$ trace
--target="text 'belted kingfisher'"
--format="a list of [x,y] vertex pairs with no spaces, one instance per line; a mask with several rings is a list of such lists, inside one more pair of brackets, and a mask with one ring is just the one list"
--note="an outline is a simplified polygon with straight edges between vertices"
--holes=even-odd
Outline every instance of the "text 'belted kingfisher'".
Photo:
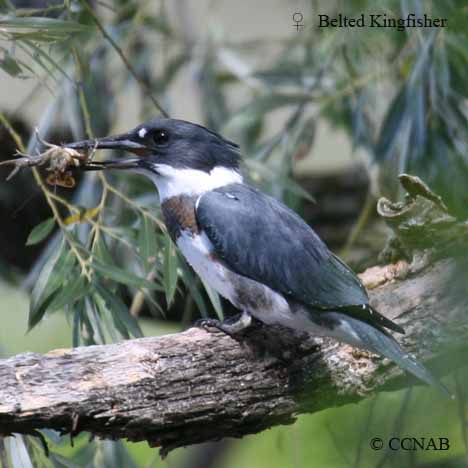
[[267,324],[278,324],[319,336],[329,336],[351,345],[383,355],[428,384],[444,388],[425,367],[404,351],[386,329],[404,334],[402,328],[372,308],[365,289],[355,274],[329,250],[312,229],[294,212],[277,200],[246,184],[239,170],[240,158],[238,146],[202,126],[180,120],[158,118],[139,126],[127,133],[94,140],[71,143],[65,146],[75,149],[118,149],[134,153],[135,157],[92,164],[89,169],[126,169],[148,176],[157,187],[167,228],[172,238],[192,267],[203,280],[242,312],[237,322],[226,324],[213,319],[207,322],[231,334],[249,326],[252,316]]

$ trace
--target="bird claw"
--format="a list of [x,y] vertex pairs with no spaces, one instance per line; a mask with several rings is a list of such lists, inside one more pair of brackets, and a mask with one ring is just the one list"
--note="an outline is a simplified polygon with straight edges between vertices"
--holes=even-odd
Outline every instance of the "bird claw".
[[210,318],[203,318],[196,320],[193,325],[196,327],[205,329],[206,330],[209,328],[218,328],[221,326],[222,322],[216,319]]
[[237,334],[241,332],[250,326],[252,322],[252,316],[247,312],[245,311],[235,316],[228,318],[223,321],[211,318],[204,318],[197,320],[194,324],[195,326],[200,327],[206,330],[210,328],[215,328],[221,331],[229,336],[233,338]]
[[208,329],[216,329],[233,338],[234,334],[230,329],[229,325],[225,325],[224,323],[217,319],[209,318],[203,318],[195,321],[194,324],[195,327],[201,328],[207,331],[211,331]]

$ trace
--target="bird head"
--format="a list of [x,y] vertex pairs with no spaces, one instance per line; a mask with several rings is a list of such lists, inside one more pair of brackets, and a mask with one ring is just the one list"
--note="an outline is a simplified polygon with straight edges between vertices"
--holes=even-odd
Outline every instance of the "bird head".
[[109,160],[93,165],[93,169],[113,169],[133,171],[149,177],[159,189],[160,198],[164,199],[183,194],[194,195],[228,184],[243,182],[239,171],[240,157],[238,146],[202,126],[182,120],[158,118],[141,125],[126,133],[96,139],[80,141],[66,144],[66,147],[77,150],[104,149],[122,150],[134,156]]

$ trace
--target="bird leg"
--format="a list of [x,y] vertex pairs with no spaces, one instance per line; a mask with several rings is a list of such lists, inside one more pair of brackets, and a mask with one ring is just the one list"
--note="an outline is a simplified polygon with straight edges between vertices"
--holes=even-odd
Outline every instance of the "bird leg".
[[243,310],[243,312],[227,319],[223,321],[211,318],[206,318],[197,320],[194,324],[195,326],[203,328],[207,330],[209,328],[215,328],[232,337],[242,331],[249,327],[252,323],[252,317],[249,312]]

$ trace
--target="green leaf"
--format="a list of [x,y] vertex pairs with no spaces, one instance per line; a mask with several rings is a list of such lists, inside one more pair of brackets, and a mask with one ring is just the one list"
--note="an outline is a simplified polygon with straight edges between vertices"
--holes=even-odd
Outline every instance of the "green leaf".
[[15,77],[22,73],[22,69],[18,62],[13,58],[9,52],[2,48],[0,50],[4,52],[4,55],[2,59],[0,59],[0,68],[1,68],[12,77]]
[[98,271],[105,277],[115,281],[119,283],[140,288],[145,288],[150,289],[161,290],[161,286],[154,282],[149,281],[144,278],[139,277],[127,271],[100,261],[96,258],[93,263],[93,267]]
[[49,312],[53,312],[61,309],[67,305],[71,305],[75,302],[87,295],[90,291],[90,285],[88,281],[82,276],[77,279],[72,279],[64,284],[58,289],[59,294],[56,294],[54,298],[50,303],[47,308]]
[[97,309],[95,301],[91,300],[88,296],[85,300],[85,310],[84,318],[83,322],[86,328],[86,332],[85,342],[87,345],[92,344],[103,344],[106,342],[104,332],[102,326],[102,321],[99,313]]
[[111,312],[115,320],[116,325],[119,330],[127,330],[135,337],[142,337],[143,334],[135,317],[131,316],[127,308],[121,300],[116,296],[112,294],[100,284],[95,285],[96,290],[106,303],[107,306]]
[[184,283],[185,284],[198,308],[202,317],[209,317],[209,313],[205,303],[205,301],[197,286],[197,280],[191,270],[189,269],[183,260],[180,264],[182,273],[181,278]]
[[178,260],[174,245],[169,236],[170,235],[165,235],[164,256],[164,268],[163,283],[166,296],[167,307],[169,308],[173,301],[176,289],[178,276],[177,273],[178,264]]
[[30,307],[30,315],[37,306],[43,297],[48,286],[50,290],[55,290],[58,285],[54,283],[54,277],[52,273],[57,265],[64,262],[66,255],[63,239],[62,241],[60,247],[55,251],[45,264],[39,274],[31,294]]
[[232,114],[232,115],[223,126],[223,133],[232,134],[238,134],[244,129],[250,127],[252,123],[265,118],[269,112],[274,111],[282,107],[297,106],[301,104],[305,104],[311,100],[311,96],[306,93],[293,93],[289,94],[281,93],[274,93],[270,94],[264,94],[257,97],[237,111]]
[[222,306],[220,299],[219,294],[215,291],[205,282],[201,279],[203,285],[219,319],[223,321],[224,317]]
[[22,49],[25,50],[26,46],[30,48],[32,52],[32,57],[35,62],[39,64],[44,68],[47,69],[41,58],[45,61],[52,65],[52,67],[60,72],[66,79],[70,81],[70,83],[75,83],[72,77],[68,75],[62,66],[48,54],[46,53],[32,41],[28,40],[23,40],[25,47]]
[[56,299],[60,292],[59,288],[54,290],[47,296],[44,299],[34,311],[34,313],[30,313],[28,323],[28,331],[29,331],[38,324],[43,317],[45,313],[48,309],[51,303]]
[[298,128],[294,136],[293,140],[293,144],[291,150],[293,154],[297,156],[298,152],[300,152],[303,158],[310,150],[314,142],[316,134],[316,127],[317,129],[316,120],[317,120],[316,115],[312,117],[306,118],[300,121]]
[[158,16],[148,15],[144,15],[142,19],[142,23],[149,29],[153,29],[167,36],[171,36],[172,32],[168,21],[166,21]]
[[139,251],[146,274],[150,269],[152,265],[156,260],[157,248],[157,238],[154,225],[151,220],[149,220],[147,216],[142,215],[140,216],[139,245]]
[[130,339],[130,335],[127,329],[122,325],[120,321],[116,324],[116,320],[106,302],[103,297],[96,293],[92,296],[95,306],[96,304],[100,316],[100,320],[104,326],[104,327],[110,336],[112,342],[119,342],[122,338],[126,339]]
[[84,301],[80,301],[72,305],[71,310],[73,315],[72,330],[72,347],[76,347],[80,346],[81,340],[81,334],[83,317],[84,309]]
[[150,313],[151,311],[155,317],[160,315],[164,318],[166,318],[165,310],[161,307],[146,289],[143,289],[142,292],[145,298],[145,300],[150,309]]
[[217,73],[216,74],[215,56],[211,53],[206,53],[200,68],[200,74],[198,79],[203,105],[202,110],[207,127],[215,130],[219,130],[219,125],[227,119],[228,113],[225,93],[224,88],[220,85]]
[[393,148],[398,134],[406,117],[406,89],[402,88],[390,105],[381,128],[375,150],[375,156],[377,160],[384,160]]
[[254,115],[258,116],[262,116],[267,113],[282,107],[305,103],[311,100],[311,96],[307,94],[296,93],[286,94],[277,93],[275,94],[267,94],[258,97],[238,111],[238,113],[233,117],[236,118],[240,115],[245,114],[252,116]]
[[34,245],[44,240],[52,231],[55,225],[55,218],[49,218],[33,228],[26,241],[26,245],[31,246],[29,245]]
[[71,275],[71,271],[74,266],[76,258],[67,250],[66,244],[62,238],[61,243],[45,264],[40,273],[31,294],[29,315],[28,320],[28,329],[31,330],[42,318],[47,309],[48,305],[55,299],[64,280]]
[[264,84],[270,87],[282,85],[295,85],[298,87],[303,86],[305,71],[303,63],[282,63],[273,68],[254,72],[249,76],[260,80],[264,82]]
[[113,258],[111,253],[103,236],[101,235],[98,240],[96,244],[95,251],[95,253],[98,259],[104,264],[111,265],[115,265],[114,258]]
[[285,177],[286,187],[285,185],[286,190],[293,194],[305,199],[312,203],[316,204],[316,200],[311,194],[292,178],[287,177],[286,179]]
[[90,26],[85,25],[72,21],[41,17],[23,17],[3,16],[0,16],[0,28],[8,30],[22,31],[39,30],[46,32],[51,32],[57,34],[67,34],[89,30]]

